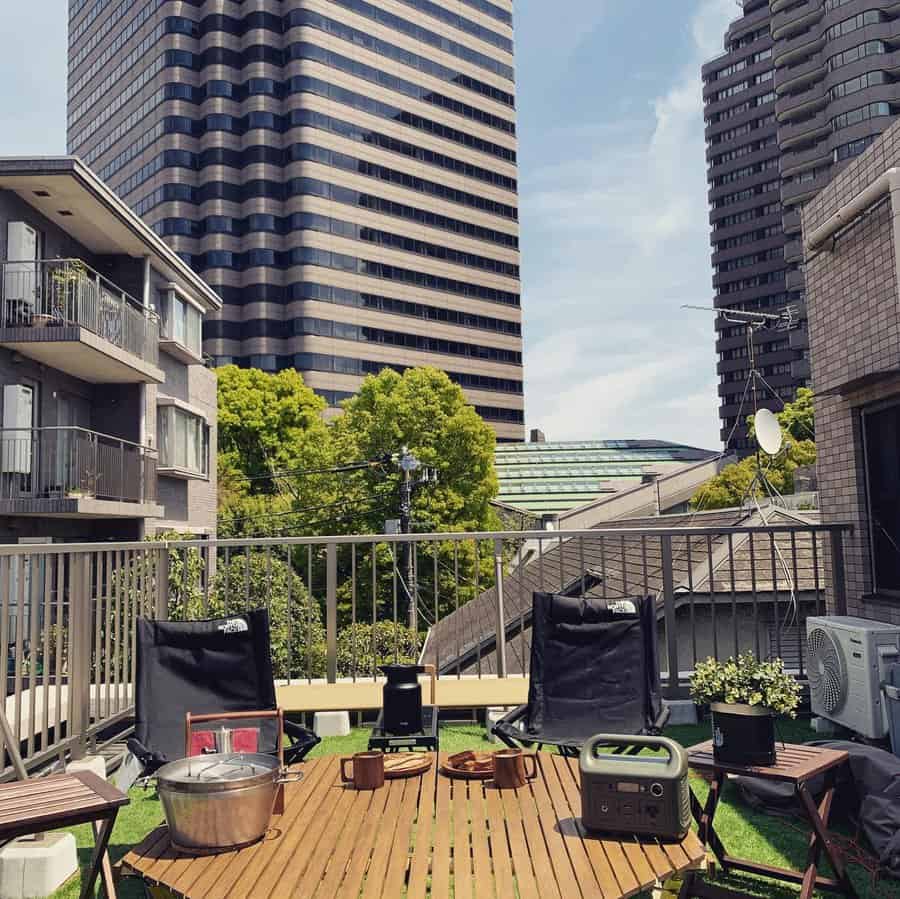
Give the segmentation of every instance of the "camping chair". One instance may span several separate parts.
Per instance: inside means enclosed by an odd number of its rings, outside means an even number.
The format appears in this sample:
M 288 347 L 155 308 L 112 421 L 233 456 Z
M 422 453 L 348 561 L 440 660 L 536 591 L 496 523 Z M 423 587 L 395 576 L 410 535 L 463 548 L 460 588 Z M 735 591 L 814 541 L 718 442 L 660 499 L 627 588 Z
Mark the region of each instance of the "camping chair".
M 652 597 L 605 600 L 591 597 L 535 592 L 533 598 L 530 678 L 528 702 L 509 713 L 491 729 L 507 747 L 556 745 L 563 754 L 575 755 L 586 740 L 599 733 L 631 735 L 658 734 L 670 716 L 662 702 L 657 644 L 656 606 Z M 584 579 L 578 578 L 573 585 L 577 588 Z
M 136 629 L 136 667 L 135 732 L 127 747 L 143 768 L 143 775 L 152 774 L 165 763 L 185 756 L 185 716 L 235 712 L 266 711 L 277 709 L 271 661 L 268 611 L 262 609 L 218 619 L 184 622 L 158 621 L 138 618 Z M 272 717 L 259 719 L 257 728 L 226 729 L 227 722 L 213 722 L 208 731 L 196 731 L 191 739 L 194 753 L 228 750 L 277 753 L 277 722 Z M 320 740 L 310 730 L 286 720 L 283 727 L 292 744 L 284 749 L 285 764 L 300 762 Z M 227 747 L 221 745 L 225 737 L 227 731 Z

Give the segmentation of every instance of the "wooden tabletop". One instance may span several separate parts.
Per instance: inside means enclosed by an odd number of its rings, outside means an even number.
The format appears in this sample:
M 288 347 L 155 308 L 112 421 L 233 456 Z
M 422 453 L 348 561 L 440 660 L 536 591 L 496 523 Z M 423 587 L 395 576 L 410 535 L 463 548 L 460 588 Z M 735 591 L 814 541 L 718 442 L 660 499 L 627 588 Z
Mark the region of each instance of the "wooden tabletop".
M 124 858 L 124 864 L 152 884 L 169 888 L 176 896 L 206 899 L 233 897 L 272 897 L 396 899 L 406 890 L 407 899 L 448 899 L 452 889 L 455 899 L 507 899 L 518 894 L 521 899 L 623 899 L 700 863 L 705 851 L 693 831 L 680 844 L 633 838 L 604 839 L 587 834 L 581 825 L 577 761 L 556 755 L 539 754 L 541 776 L 520 790 L 498 790 L 489 782 L 452 780 L 438 773 L 435 765 L 422 777 L 389 781 L 377 791 L 357 791 L 341 784 L 337 756 L 303 763 L 304 780 L 286 786 L 285 813 L 274 817 L 267 838 L 253 846 L 213 856 L 188 856 L 172 849 L 165 825 L 155 830 Z
M 102 819 L 129 802 L 128 797 L 107 782 L 90 771 L 63 774 L 0 785 L 0 839 L 4 840 L 44 830 Z
M 690 767 L 701 772 L 721 772 L 757 776 L 767 779 L 797 783 L 802 783 L 836 766 L 843 764 L 849 760 L 849 755 L 846 751 L 796 744 L 776 743 L 776 762 L 774 766 L 746 766 L 717 763 L 713 755 L 713 744 L 711 740 L 692 747 L 688 749 Z

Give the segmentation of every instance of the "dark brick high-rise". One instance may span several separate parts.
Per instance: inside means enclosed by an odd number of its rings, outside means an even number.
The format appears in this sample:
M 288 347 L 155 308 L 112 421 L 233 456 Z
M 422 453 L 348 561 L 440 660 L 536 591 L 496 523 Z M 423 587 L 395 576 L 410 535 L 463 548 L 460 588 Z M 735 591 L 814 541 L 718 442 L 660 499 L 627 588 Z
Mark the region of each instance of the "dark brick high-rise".
M 800 217 L 800 207 L 814 197 L 847 161 L 859 155 L 893 120 L 900 105 L 900 83 L 895 78 L 900 32 L 900 6 L 893 0 L 743 0 L 743 15 L 730 25 L 725 37 L 725 53 L 703 66 L 708 169 L 710 190 L 715 306 L 773 312 L 790 303 L 799 309 L 801 325 L 788 333 L 766 332 L 757 340 L 758 363 L 764 377 L 785 402 L 810 378 Z M 717 341 L 722 440 L 726 439 L 738 421 L 730 447 L 744 454 L 751 449 L 743 422 L 748 406 L 737 416 L 748 371 L 745 329 L 718 318 Z M 762 404 L 776 410 L 781 403 L 770 396 Z
M 502 439 L 523 438 L 522 355 L 518 241 L 512 0 L 70 0 L 68 144 L 222 294 L 223 310 L 204 325 L 204 349 L 219 365 L 230 362 L 272 370 L 293 366 L 333 405 L 356 390 L 363 376 L 387 366 L 433 365 L 448 372 Z

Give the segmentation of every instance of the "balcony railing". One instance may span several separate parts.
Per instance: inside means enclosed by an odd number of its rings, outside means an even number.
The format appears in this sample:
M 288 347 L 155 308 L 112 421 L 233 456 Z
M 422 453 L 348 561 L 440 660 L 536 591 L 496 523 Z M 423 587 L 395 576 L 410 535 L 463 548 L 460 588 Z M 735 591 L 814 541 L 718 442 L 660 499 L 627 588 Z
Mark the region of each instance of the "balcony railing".
M 76 259 L 57 259 L 32 262 L 7 262 L 2 264 L 2 302 L 0 306 L 0 328 L 51 328 L 65 326 L 82 327 L 119 348 L 153 365 L 159 364 L 159 320 L 156 314 L 80 260 Z
M 51 427 L 28 429 L 0 429 L 0 502 L 11 500 L 40 500 L 95 499 L 127 503 L 155 503 L 157 458 L 154 450 L 129 441 L 78 427 Z
M 289 697 L 320 696 L 334 685 L 344 703 L 349 696 L 372 697 L 372 708 L 378 705 L 378 665 L 399 659 L 419 659 L 436 665 L 439 691 L 475 687 L 469 706 L 509 705 L 510 688 L 528 688 L 531 599 L 534 590 L 559 590 L 589 578 L 593 594 L 611 600 L 650 594 L 657 599 L 662 684 L 668 698 L 685 697 L 687 681 L 697 660 L 749 651 L 760 657 L 779 655 L 800 679 L 806 672 L 805 616 L 846 610 L 843 545 L 845 526 L 811 524 L 778 512 L 777 523 L 730 526 L 737 516 L 705 517 L 705 527 L 672 528 L 660 517 L 658 527 L 557 531 L 329 537 L 0 547 L 0 642 L 7 655 L 6 712 L 29 769 L 70 752 L 76 755 L 120 736 L 133 712 L 135 665 L 133 642 L 136 617 L 205 618 L 266 606 L 271 618 L 273 666 L 282 705 L 295 710 Z M 13 776 L 8 754 L 0 743 L 0 780 Z

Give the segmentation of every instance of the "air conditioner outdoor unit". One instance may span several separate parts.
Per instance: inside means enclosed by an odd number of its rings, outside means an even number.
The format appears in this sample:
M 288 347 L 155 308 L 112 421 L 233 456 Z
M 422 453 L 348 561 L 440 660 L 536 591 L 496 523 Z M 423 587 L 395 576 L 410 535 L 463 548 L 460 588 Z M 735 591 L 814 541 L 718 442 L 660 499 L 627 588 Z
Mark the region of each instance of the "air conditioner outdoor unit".
M 3 385 L 2 392 L 2 424 L 3 430 L 0 436 L 0 472 L 11 474 L 31 474 L 34 436 L 33 428 L 34 400 L 34 391 L 30 385 Z
M 881 687 L 886 678 L 887 665 L 900 661 L 900 627 L 851 616 L 829 616 L 807 618 L 808 668 L 812 710 L 814 714 L 831 720 L 870 739 L 881 739 L 888 733 L 888 722 Z
M 26 223 L 19 221 L 10 221 L 7 226 L 7 261 L 4 266 L 3 288 L 5 300 L 9 303 L 15 302 L 22 307 L 21 311 L 32 312 L 35 304 L 37 285 L 37 231 Z

